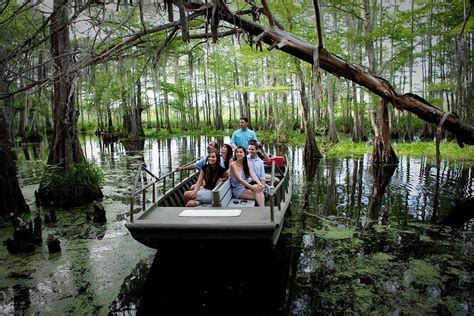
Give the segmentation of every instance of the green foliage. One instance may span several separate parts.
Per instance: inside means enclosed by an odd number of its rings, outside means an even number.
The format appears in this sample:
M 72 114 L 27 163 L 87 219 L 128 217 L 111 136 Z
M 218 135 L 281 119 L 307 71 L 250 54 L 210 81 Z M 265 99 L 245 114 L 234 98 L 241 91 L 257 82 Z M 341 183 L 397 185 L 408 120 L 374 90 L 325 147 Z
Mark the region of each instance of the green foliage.
M 242 92 L 254 92 L 256 96 L 263 95 L 264 95 L 269 92 L 287 92 L 291 90 L 291 87 L 287 86 L 278 85 L 274 86 L 259 87 L 255 86 L 234 86 L 234 89 L 231 90 Z
M 423 260 L 416 259 L 409 262 L 409 267 L 410 275 L 413 280 L 413 282 L 419 286 L 440 286 L 441 284 L 440 273 L 439 268 L 432 264 Z
M 274 121 L 275 123 L 275 128 L 271 136 L 271 142 L 278 146 L 285 146 L 289 143 L 289 139 L 292 128 L 293 122 L 293 118 L 287 114 L 287 110 L 284 104 L 275 104 L 274 109 L 274 115 L 280 119 Z
M 79 121 L 78 124 L 78 128 L 79 128 L 81 132 L 92 133 L 94 133 L 97 129 L 98 128 L 96 123 L 94 122 L 90 122 L 86 121 L 83 125 L 82 122 Z
M 440 82 L 438 83 L 432 83 L 427 87 L 428 91 L 433 92 L 438 92 L 451 91 L 455 89 L 456 88 L 456 84 L 453 82 Z
M 315 236 L 326 239 L 327 240 L 336 240 L 351 239 L 354 234 L 354 230 L 343 227 L 337 226 L 336 227 L 330 226 L 325 226 L 323 229 L 319 229 L 315 231 Z
M 179 128 L 173 128 L 173 134 L 171 134 L 165 129 L 160 129 L 160 131 L 157 131 L 156 128 L 144 128 L 145 136 L 148 137 L 161 139 L 165 139 L 173 137 L 188 136 L 199 137 L 203 135 L 203 134 L 212 137 L 221 137 L 228 136 L 231 131 L 225 130 L 217 130 L 212 126 L 208 126 L 198 130 L 183 130 Z
M 368 143 L 355 143 L 348 138 L 341 137 L 338 143 L 329 142 L 326 137 L 317 137 L 317 142 L 320 150 L 325 156 L 332 157 L 361 157 L 367 153 L 371 153 L 373 147 Z M 391 143 L 397 155 L 401 155 L 417 157 L 427 157 L 434 161 L 436 158 L 436 152 L 435 143 L 432 141 L 419 141 L 411 143 L 393 142 Z M 464 148 L 460 148 L 456 142 L 445 142 L 440 143 L 440 150 L 442 159 L 446 159 L 450 161 L 461 161 L 474 163 L 474 148 L 471 146 L 465 146 Z M 294 132 L 290 138 L 292 142 L 300 146 L 304 146 L 304 136 Z
M 455 234 L 446 234 L 441 230 L 437 230 L 430 225 L 418 222 L 409 223 L 405 230 L 395 226 L 377 225 L 365 228 L 342 225 L 337 218 L 320 218 L 320 229 L 309 228 L 304 235 L 314 234 L 314 244 L 303 247 L 302 256 L 311 256 L 312 266 L 306 270 L 313 271 L 310 278 L 305 278 L 304 274 L 296 276 L 299 287 L 309 286 L 312 304 L 311 311 L 316 314 L 370 314 L 376 311 L 383 314 L 396 310 L 402 313 L 437 313 L 441 311 L 448 313 L 457 313 L 462 311 L 459 302 L 465 301 L 467 286 L 458 286 L 469 273 L 469 267 L 472 263 L 472 255 L 464 256 L 464 247 L 458 242 Z M 430 241 L 418 237 L 419 235 L 430 236 Z
M 432 141 L 424 142 L 426 141 L 419 141 L 412 143 L 394 143 L 393 145 L 394 149 L 397 154 L 402 155 L 418 157 L 427 157 L 433 160 L 436 159 L 436 150 L 435 143 Z M 440 149 L 441 157 L 448 160 L 457 161 L 474 162 L 474 148 L 471 146 L 465 146 L 464 148 L 460 148 L 456 142 L 445 141 L 440 144 Z
M 326 156 L 331 157 L 362 157 L 366 153 L 371 152 L 372 147 L 364 143 L 353 143 L 350 139 L 344 138 L 340 139 L 337 143 L 328 142 L 325 138 L 321 138 L 319 143 L 321 152 L 325 154 Z
M 82 196 L 84 191 L 91 187 L 101 187 L 104 182 L 104 175 L 102 170 L 89 161 L 84 161 L 74 165 L 65 170 L 62 168 L 55 166 L 47 166 L 43 174 L 41 182 L 46 187 L 47 187 L 59 196 Z
M 3 11 L 0 17 L 0 25 L 4 26 L 6 25 L 9 27 L 0 27 L 0 38 L 5 39 L 0 41 L 0 52 L 2 57 L 7 55 L 15 50 L 17 45 L 24 41 L 38 28 L 42 21 L 42 15 L 39 11 L 20 9 L 21 14 L 17 12 L 20 6 L 20 4 L 16 1 L 8 1 L 6 7 L 2 7 Z
M 473 33 L 474 31 L 474 21 L 471 17 L 467 22 L 465 26 L 464 31 L 466 33 Z M 461 31 L 464 21 L 462 21 L 462 22 L 452 29 L 451 34 L 454 36 L 459 35 Z
M 186 99 L 190 96 L 191 92 L 191 83 L 183 79 L 178 79 L 178 82 L 174 83 L 166 82 L 161 82 L 161 88 L 169 92 L 173 93 L 174 98 L 168 102 L 175 110 L 182 112 L 187 112 L 188 108 L 184 106 Z

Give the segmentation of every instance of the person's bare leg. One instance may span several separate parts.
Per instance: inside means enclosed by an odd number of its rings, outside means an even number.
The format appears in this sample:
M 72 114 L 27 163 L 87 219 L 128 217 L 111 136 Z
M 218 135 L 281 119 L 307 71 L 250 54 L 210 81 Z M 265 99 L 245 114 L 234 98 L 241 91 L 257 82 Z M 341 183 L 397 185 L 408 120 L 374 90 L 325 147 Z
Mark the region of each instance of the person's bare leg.
M 255 195 L 255 199 L 258 205 L 258 206 L 263 207 L 265 206 L 265 200 L 264 193 L 262 192 L 257 192 L 259 193 L 254 193 Z
M 248 189 L 245 189 L 241 194 L 239 197 L 240 199 L 251 200 L 255 200 L 255 194 L 252 190 Z
M 196 200 L 189 200 L 186 205 L 186 207 L 195 207 L 199 205 Z
M 239 198 L 241 199 L 254 200 L 256 201 L 257 205 L 263 207 L 265 204 L 265 200 L 264 193 L 262 192 L 256 193 L 253 191 L 249 189 L 245 189 L 241 194 Z
M 186 191 L 183 195 L 184 205 L 187 205 L 188 201 L 189 201 L 195 198 L 195 196 L 194 191 Z

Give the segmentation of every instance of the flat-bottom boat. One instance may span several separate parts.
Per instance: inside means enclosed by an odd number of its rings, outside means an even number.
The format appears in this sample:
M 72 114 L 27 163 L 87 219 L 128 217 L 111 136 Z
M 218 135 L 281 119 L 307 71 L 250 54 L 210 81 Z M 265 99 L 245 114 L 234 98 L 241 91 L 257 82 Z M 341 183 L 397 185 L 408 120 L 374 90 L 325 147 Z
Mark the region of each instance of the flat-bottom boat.
M 171 172 L 161 177 L 156 176 L 142 165 L 139 166 L 131 196 L 130 217 L 126 225 L 133 237 L 141 243 L 153 248 L 157 248 L 165 242 L 178 241 L 241 240 L 256 240 L 270 242 L 275 246 L 283 226 L 285 214 L 289 207 L 292 193 L 291 168 L 286 160 L 278 166 L 273 162 L 271 166 L 265 166 L 266 172 L 270 174 L 270 184 L 269 196 L 264 207 L 255 207 L 255 201 L 232 198 L 230 180 L 222 181 L 213 191 L 213 203 L 192 208 L 184 207 L 183 195 L 197 180 L 199 173 L 191 173 L 185 170 L 180 173 Z M 134 206 L 139 198 L 141 202 L 141 208 L 136 210 Z

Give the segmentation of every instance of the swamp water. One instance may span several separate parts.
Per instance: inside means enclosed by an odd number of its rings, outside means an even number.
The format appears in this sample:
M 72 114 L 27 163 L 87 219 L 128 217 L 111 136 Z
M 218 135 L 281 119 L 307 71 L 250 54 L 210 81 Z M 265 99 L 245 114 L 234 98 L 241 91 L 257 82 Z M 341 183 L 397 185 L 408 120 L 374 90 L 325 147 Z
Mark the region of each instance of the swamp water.
M 399 313 L 422 314 L 431 313 L 472 314 L 474 301 L 472 273 L 474 264 L 472 206 L 474 195 L 474 167 L 443 161 L 439 170 L 424 158 L 401 157 L 396 169 L 372 168 L 367 156 L 360 159 L 347 158 L 325 159 L 306 171 L 302 166 L 302 149 L 294 148 L 287 153 L 293 163 L 294 179 L 292 206 L 285 223 L 286 227 L 275 251 L 265 251 L 253 243 L 222 245 L 179 245 L 153 250 L 133 240 L 124 225 L 129 207 L 129 196 L 137 166 L 143 162 L 157 175 L 164 174 L 195 157 L 202 155 L 208 139 L 183 137 L 163 141 L 146 139 L 143 150 L 129 150 L 121 142 L 105 146 L 96 139 L 87 137 L 82 140 L 85 155 L 104 170 L 105 180 L 103 205 L 107 214 L 107 224 L 98 225 L 86 220 L 86 213 L 92 210 L 91 206 L 66 210 L 57 210 L 57 224 L 47 227 L 43 226 L 43 243 L 32 253 L 11 255 L 3 245 L 0 252 L 0 314 L 24 313 L 29 314 L 148 314 L 236 314 L 282 314 L 307 315 L 325 313 Z M 46 155 L 43 145 L 27 146 L 17 151 L 19 158 L 19 178 L 24 195 L 34 214 L 34 191 L 38 186 L 38 174 Z M 48 255 L 46 239 L 49 233 L 60 238 L 62 252 Z M 11 238 L 11 226 L 2 222 L 0 226 L 0 241 Z

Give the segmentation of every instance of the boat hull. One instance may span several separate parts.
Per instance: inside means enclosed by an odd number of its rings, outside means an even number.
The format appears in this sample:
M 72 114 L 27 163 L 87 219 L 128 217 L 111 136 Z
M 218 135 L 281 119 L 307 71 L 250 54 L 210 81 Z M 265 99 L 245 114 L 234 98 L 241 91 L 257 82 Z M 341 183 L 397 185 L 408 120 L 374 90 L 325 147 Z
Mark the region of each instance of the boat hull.
M 242 205 L 235 205 L 224 207 L 201 206 L 196 208 L 187 208 L 179 205 L 183 194 L 195 180 L 195 176 L 189 177 L 168 191 L 151 207 L 146 211 L 138 213 L 135 218 L 127 222 L 126 226 L 135 240 L 151 248 L 158 248 L 164 243 L 187 242 L 195 241 L 202 242 L 210 242 L 218 240 L 239 241 L 249 240 L 258 241 L 274 245 L 277 243 L 284 221 L 285 215 L 289 207 L 292 194 L 292 187 L 291 178 L 284 178 L 289 176 L 289 169 L 280 174 L 281 184 L 276 188 L 278 193 L 274 195 L 273 201 L 274 207 L 267 206 L 263 207 L 242 207 Z M 191 211 L 198 215 L 184 216 Z

